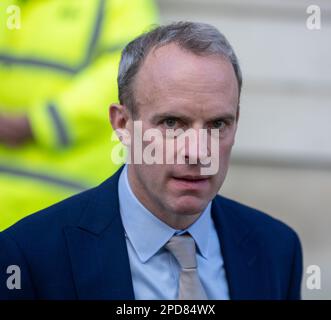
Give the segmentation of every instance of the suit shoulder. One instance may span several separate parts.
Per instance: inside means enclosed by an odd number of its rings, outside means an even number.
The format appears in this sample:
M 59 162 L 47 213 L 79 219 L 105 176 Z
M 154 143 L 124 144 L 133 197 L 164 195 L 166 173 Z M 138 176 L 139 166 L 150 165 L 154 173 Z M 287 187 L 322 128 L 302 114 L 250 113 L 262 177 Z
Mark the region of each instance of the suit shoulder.
M 268 237 L 275 235 L 281 236 L 285 240 L 299 240 L 298 236 L 295 230 L 279 219 L 275 218 L 264 212 L 231 199 L 218 195 L 217 194 L 216 200 L 224 211 L 228 212 L 233 218 L 238 220 L 238 223 L 243 223 L 249 228 L 253 230 L 258 231 L 262 234 Z

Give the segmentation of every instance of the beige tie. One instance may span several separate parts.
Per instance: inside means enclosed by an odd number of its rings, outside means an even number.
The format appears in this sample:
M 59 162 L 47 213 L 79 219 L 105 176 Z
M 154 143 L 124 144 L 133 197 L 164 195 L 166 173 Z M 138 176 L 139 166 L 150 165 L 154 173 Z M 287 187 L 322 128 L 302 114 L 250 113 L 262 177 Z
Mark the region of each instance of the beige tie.
M 179 287 L 178 300 L 206 300 L 207 296 L 203 287 L 200 281 L 199 276 L 197 271 L 196 252 L 196 248 L 194 239 L 189 235 L 183 235 L 181 236 L 174 236 L 169 240 L 165 246 L 173 255 L 176 259 L 181 267 L 181 271 L 179 279 Z

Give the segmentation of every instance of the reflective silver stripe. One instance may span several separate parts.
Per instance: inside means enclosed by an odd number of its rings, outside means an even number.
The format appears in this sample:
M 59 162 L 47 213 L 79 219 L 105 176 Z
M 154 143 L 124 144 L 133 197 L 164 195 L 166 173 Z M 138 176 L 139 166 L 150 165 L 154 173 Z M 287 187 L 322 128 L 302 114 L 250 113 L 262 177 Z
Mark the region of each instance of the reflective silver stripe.
M 42 60 L 26 57 L 17 57 L 11 56 L 4 54 L 0 54 L 0 61 L 1 61 L 5 64 L 12 64 L 27 65 L 40 67 L 54 69 L 58 71 L 67 73 L 71 73 L 73 74 L 77 72 L 78 70 L 77 68 L 73 68 L 63 64 L 55 62 L 50 61 Z
M 47 175 L 46 174 L 29 171 L 22 169 L 16 168 L 12 168 L 2 165 L 0 165 L 0 173 L 4 173 L 7 174 L 26 178 L 34 180 L 38 180 L 52 185 L 55 185 L 72 189 L 79 192 L 87 189 L 90 188 L 86 185 L 72 181 L 71 181 L 56 177 Z
M 97 13 L 93 30 L 92 34 L 85 59 L 85 61 L 83 62 L 81 67 L 85 67 L 89 63 L 93 56 L 93 51 L 95 50 L 96 46 L 101 30 L 101 26 L 104 18 L 105 0 L 99 0 L 99 3 Z
M 99 3 L 97 12 L 95 25 L 93 31 L 89 45 L 86 57 L 84 63 L 79 67 L 82 68 L 87 65 L 92 57 L 100 32 L 101 28 L 102 22 L 104 15 L 105 0 L 100 0 Z M 60 147 L 61 146 L 69 146 L 70 142 L 69 136 L 61 117 L 58 112 L 56 107 L 53 103 L 49 103 L 48 108 L 49 112 L 54 124 L 57 134 Z
M 69 145 L 70 143 L 69 135 L 68 134 L 64 124 L 60 116 L 56 107 L 54 103 L 49 103 L 47 108 L 48 108 L 49 113 L 54 125 L 57 134 L 59 146 L 65 147 Z
M 77 73 L 87 66 L 90 62 L 93 57 L 93 52 L 100 34 L 102 23 L 104 16 L 105 0 L 99 0 L 99 3 L 96 16 L 91 38 L 88 45 L 86 54 L 82 62 L 76 67 L 71 67 L 62 63 L 46 60 L 37 59 L 32 57 L 19 57 L 6 54 L 0 53 L 0 62 L 3 62 L 5 64 L 14 64 L 32 66 L 44 68 L 48 68 L 53 69 L 57 71 L 62 72 L 73 74 Z

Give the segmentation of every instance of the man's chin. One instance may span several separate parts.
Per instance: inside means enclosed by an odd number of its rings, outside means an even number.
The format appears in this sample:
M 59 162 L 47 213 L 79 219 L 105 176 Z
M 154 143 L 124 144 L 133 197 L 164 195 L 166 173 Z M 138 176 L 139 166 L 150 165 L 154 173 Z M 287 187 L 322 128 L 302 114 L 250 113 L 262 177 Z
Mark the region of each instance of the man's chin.
M 195 215 L 201 213 L 206 207 L 208 203 L 207 201 L 191 196 L 187 196 L 183 197 L 180 197 L 175 203 L 174 210 L 177 214 L 186 215 Z

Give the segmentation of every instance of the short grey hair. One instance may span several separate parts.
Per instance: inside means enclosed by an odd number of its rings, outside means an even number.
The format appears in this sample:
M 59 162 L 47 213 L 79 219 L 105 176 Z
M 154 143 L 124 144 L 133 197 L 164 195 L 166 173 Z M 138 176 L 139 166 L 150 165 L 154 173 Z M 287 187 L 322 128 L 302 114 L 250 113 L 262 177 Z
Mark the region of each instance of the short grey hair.
M 122 105 L 126 105 L 133 115 L 135 112 L 135 103 L 132 85 L 134 78 L 146 57 L 151 50 L 171 43 L 175 43 L 180 47 L 200 56 L 217 55 L 224 57 L 230 61 L 233 67 L 237 81 L 239 90 L 238 94 L 238 98 L 240 98 L 242 83 L 242 76 L 238 60 L 232 47 L 224 35 L 213 26 L 205 23 L 189 22 L 182 21 L 162 26 L 154 27 L 152 30 L 141 35 L 126 45 L 122 52 L 119 68 L 118 79 L 117 77 L 119 101 Z

